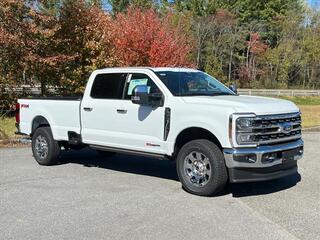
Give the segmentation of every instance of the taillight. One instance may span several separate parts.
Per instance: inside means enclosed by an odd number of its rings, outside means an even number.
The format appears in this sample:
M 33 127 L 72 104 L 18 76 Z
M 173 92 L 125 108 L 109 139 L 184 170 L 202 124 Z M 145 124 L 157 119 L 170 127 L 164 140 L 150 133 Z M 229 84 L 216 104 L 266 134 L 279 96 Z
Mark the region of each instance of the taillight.
M 15 108 L 16 106 L 15 115 L 16 123 L 18 123 L 19 125 L 20 121 L 20 103 L 16 103 Z

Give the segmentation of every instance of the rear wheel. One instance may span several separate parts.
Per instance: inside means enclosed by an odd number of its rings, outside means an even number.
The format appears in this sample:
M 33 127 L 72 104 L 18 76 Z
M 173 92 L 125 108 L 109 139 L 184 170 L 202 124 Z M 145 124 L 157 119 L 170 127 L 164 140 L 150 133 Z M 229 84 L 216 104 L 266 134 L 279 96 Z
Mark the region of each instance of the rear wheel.
M 60 148 L 58 142 L 53 139 L 53 136 L 50 127 L 41 127 L 37 129 L 36 129 L 32 137 L 32 147 L 33 155 L 36 161 L 41 165 L 53 165 L 57 163 L 59 154 L 60 154 Z
M 223 155 L 221 151 L 213 142 L 203 139 L 191 141 L 183 146 L 179 152 L 176 160 L 177 168 L 177 172 L 180 180 L 185 190 L 191 193 L 198 195 L 206 196 L 210 196 L 215 194 L 222 190 L 225 185 L 227 181 L 227 172 L 225 164 Z

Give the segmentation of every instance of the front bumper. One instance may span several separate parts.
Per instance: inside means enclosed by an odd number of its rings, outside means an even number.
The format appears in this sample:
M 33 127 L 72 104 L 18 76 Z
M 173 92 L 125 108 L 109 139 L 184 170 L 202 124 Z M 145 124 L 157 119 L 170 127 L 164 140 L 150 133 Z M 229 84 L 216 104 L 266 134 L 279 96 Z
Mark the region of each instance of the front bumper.
M 261 181 L 273 179 L 282 177 L 293 174 L 297 172 L 297 160 L 303 156 L 303 142 L 300 138 L 298 141 L 275 145 L 259 146 L 255 148 L 239 148 L 225 149 L 223 150 L 227 168 L 228 168 L 230 182 L 240 182 Z

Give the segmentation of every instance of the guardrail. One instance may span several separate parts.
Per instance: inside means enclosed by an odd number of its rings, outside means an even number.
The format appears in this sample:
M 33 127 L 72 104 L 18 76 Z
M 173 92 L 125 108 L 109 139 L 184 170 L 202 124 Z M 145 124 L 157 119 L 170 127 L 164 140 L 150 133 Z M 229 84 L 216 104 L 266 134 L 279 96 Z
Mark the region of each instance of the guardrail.
M 7 92 L 15 93 L 20 94 L 36 95 L 40 95 L 41 93 L 41 86 L 39 85 L 32 86 L 30 85 L 21 85 L 21 86 L 9 88 L 4 88 L 4 91 Z M 49 86 L 47 88 L 46 86 L 46 91 L 50 93 L 54 93 L 58 88 L 57 87 Z
M 279 89 L 238 89 L 238 94 L 243 95 L 249 95 L 268 96 L 320 96 L 320 90 L 297 90 Z

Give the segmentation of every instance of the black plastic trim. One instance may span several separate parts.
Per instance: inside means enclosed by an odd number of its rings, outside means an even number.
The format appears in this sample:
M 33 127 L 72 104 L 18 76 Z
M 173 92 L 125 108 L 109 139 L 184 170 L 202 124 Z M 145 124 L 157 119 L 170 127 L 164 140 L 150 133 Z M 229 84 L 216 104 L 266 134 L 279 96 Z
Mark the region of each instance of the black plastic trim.
M 171 113 L 171 109 L 167 107 L 165 108 L 164 123 L 164 141 L 166 141 L 168 137 L 170 130 Z
M 18 99 L 35 100 L 55 100 L 72 101 L 81 101 L 82 97 L 83 96 L 46 96 L 48 97 L 42 96 L 33 96 L 29 97 L 21 98 Z
M 288 162 L 269 167 L 261 168 L 230 168 L 228 169 L 229 173 L 229 178 L 230 182 L 236 183 L 245 182 L 250 182 L 265 181 L 279 178 L 283 177 L 297 173 L 298 168 L 297 165 L 297 161 L 288 161 Z
M 69 131 L 68 132 L 68 143 L 72 145 L 81 145 L 82 143 L 82 138 L 81 134 L 75 133 L 77 132 Z
M 94 149 L 103 150 L 120 153 L 132 155 L 136 155 L 140 156 L 151 157 L 161 159 L 166 159 L 167 157 L 166 155 L 162 154 L 152 153 L 148 152 L 138 151 L 126 149 L 110 147 L 106 146 L 94 145 L 88 145 Z

